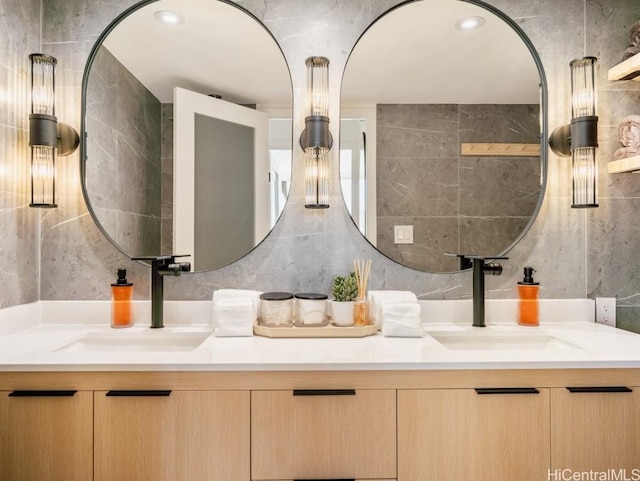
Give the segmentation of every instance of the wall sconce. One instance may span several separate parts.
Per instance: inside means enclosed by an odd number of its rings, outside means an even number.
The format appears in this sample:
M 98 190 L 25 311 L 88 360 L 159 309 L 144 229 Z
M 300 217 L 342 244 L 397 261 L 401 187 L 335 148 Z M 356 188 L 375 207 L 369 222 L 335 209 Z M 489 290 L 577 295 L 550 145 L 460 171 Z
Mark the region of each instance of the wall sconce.
M 572 117 L 570 125 L 565 124 L 557 128 L 552 134 L 549 140 L 551 148 L 556 155 L 565 157 L 572 156 L 572 173 L 573 195 L 572 208 L 585 208 L 598 207 L 597 200 L 597 177 L 596 148 L 598 147 L 597 130 L 598 119 L 596 111 L 595 64 L 598 60 L 594 57 L 586 57 L 579 59 L 575 59 L 570 63 L 571 75 L 571 93 Z
M 79 143 L 79 137 L 76 131 L 69 125 L 57 122 L 55 115 L 55 71 L 57 60 L 53 57 L 42 54 L 29 54 L 31 65 L 31 113 L 29 117 L 29 144 L 31 148 L 31 198 L 30 207 L 49 208 L 56 207 L 55 190 L 55 179 L 56 175 L 55 164 L 56 150 L 58 155 L 65 156 L 72 154 L 76 149 Z
M 326 57 L 311 57 L 306 60 L 307 72 L 307 115 L 305 119 L 305 129 L 300 136 L 300 144 L 305 153 L 305 208 L 321 209 L 329 207 L 329 154 L 333 141 L 329 128 L 329 118 L 328 114 L 329 104 L 328 71 L 329 61 Z

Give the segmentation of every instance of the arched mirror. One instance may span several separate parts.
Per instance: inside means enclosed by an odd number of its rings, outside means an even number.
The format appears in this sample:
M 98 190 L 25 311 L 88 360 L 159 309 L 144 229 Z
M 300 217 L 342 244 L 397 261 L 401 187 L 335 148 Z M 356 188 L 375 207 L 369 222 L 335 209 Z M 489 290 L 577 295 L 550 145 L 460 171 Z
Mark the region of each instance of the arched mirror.
M 194 271 L 218 268 L 244 256 L 263 240 L 280 216 L 289 191 L 292 152 L 292 85 L 289 70 L 279 46 L 261 23 L 242 8 L 222 0 L 159 0 L 140 2 L 122 14 L 103 33 L 92 50 L 84 73 L 82 108 L 83 134 L 81 172 L 84 194 L 91 214 L 102 231 L 122 252 L 131 257 L 188 253 Z
M 402 265 L 427 272 L 454 272 L 462 267 L 458 259 L 444 254 L 503 255 L 526 233 L 541 206 L 546 180 L 546 83 L 540 60 L 523 32 L 499 11 L 479 1 L 441 0 L 416 0 L 402 4 L 383 15 L 362 35 L 351 53 L 344 72 L 341 95 L 340 173 L 343 198 L 357 227 L 379 251 Z

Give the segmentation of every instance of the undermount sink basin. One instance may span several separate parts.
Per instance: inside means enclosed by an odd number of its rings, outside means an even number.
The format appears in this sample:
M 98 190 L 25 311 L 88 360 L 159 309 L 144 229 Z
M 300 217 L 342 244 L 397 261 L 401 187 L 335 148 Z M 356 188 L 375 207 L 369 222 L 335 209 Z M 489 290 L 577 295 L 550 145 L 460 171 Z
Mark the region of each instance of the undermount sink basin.
M 165 332 L 152 330 L 132 332 L 121 331 L 113 332 L 89 333 L 56 349 L 57 352 L 159 352 L 193 351 L 209 337 L 210 332 Z
M 553 350 L 582 349 L 582 347 L 547 333 L 531 332 L 496 332 L 486 331 L 468 332 L 445 331 L 430 333 L 433 338 L 448 349 L 455 350 Z

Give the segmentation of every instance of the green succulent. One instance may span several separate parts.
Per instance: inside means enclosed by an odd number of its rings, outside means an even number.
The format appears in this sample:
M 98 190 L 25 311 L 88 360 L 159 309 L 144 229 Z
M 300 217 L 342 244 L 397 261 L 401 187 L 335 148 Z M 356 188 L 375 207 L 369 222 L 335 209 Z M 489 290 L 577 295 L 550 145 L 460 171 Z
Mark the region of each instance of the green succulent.
M 335 300 L 342 302 L 355 300 L 358 295 L 358 290 L 357 279 L 354 271 L 347 276 L 337 276 L 333 279 L 332 288 L 332 294 Z

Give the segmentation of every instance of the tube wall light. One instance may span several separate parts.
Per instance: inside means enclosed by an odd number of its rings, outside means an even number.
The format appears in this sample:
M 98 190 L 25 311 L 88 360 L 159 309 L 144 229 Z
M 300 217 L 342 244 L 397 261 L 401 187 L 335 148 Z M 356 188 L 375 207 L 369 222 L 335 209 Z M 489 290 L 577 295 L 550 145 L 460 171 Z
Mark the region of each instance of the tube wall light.
M 29 54 L 31 65 L 31 113 L 29 117 L 29 144 L 31 148 L 31 198 L 30 207 L 52 208 L 57 206 L 55 194 L 56 168 L 55 164 L 56 154 L 63 156 L 69 155 L 75 151 L 79 142 L 78 134 L 74 129 L 66 124 L 58 123 L 55 113 L 55 71 L 57 60 L 53 57 L 42 54 Z
M 580 59 L 573 60 L 570 64 L 571 74 L 571 95 L 572 117 L 570 125 L 564 125 L 556 129 L 550 137 L 550 146 L 554 153 L 560 156 L 567 157 L 571 154 L 572 162 L 573 208 L 587 208 L 598 207 L 597 200 L 597 176 L 596 149 L 598 145 L 597 133 L 598 119 L 596 114 L 597 94 L 595 83 L 595 65 L 598 60 L 594 57 L 585 57 Z
M 306 60 L 307 72 L 307 104 L 305 122 L 305 129 L 300 138 L 300 144 L 305 153 L 305 208 L 321 209 L 329 207 L 329 153 L 333 142 L 329 127 L 329 118 L 328 114 L 329 104 L 328 71 L 329 61 L 326 57 L 311 57 Z

